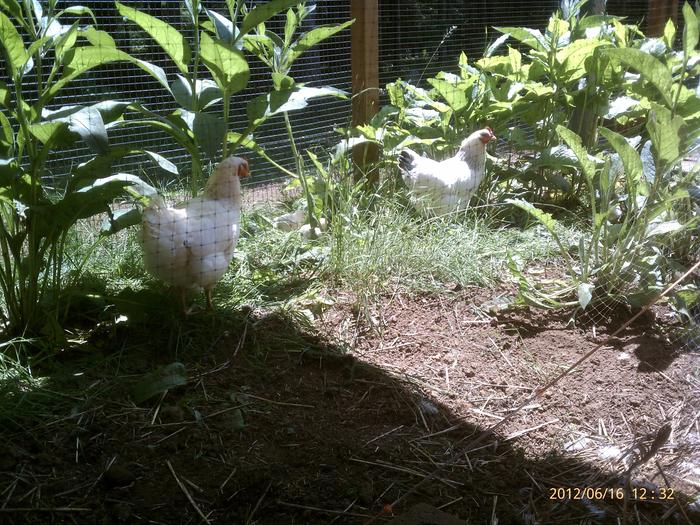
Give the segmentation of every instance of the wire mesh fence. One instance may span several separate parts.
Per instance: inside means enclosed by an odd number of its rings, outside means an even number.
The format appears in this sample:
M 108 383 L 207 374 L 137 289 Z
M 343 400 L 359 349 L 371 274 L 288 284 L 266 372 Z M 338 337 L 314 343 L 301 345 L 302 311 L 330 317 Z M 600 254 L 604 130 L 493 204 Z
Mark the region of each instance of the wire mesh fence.
M 519 26 L 544 29 L 560 2 L 552 0 L 525 2 L 518 0 L 488 0 L 451 2 L 446 0 L 379 1 L 379 88 L 399 78 L 420 86 L 440 71 L 458 72 L 458 57 L 462 51 L 472 60 L 479 57 L 497 36 L 494 27 Z M 65 86 L 51 104 L 50 111 L 73 105 L 85 106 L 106 100 L 133 100 L 156 114 L 166 117 L 178 109 L 178 104 L 155 78 L 129 62 L 116 61 L 88 71 Z M 180 173 L 174 177 L 153 166 L 143 154 L 128 156 L 115 162 L 114 171 L 144 172 L 163 185 L 175 179 L 180 182 L 189 178 L 190 156 L 169 135 L 150 125 L 109 129 L 109 147 L 129 146 L 154 152 L 176 165 Z M 346 29 L 307 51 L 292 67 L 290 74 L 295 80 L 315 87 L 329 85 L 349 93 L 352 89 L 351 53 L 351 33 Z M 120 15 L 113 0 L 87 0 L 82 3 L 93 11 L 99 29 L 107 32 L 120 50 L 163 69 L 169 83 L 175 81 L 179 69 L 149 34 Z M 351 108 L 347 100 L 329 97 L 311 101 L 309 107 L 289 114 L 299 150 L 333 147 L 341 138 L 335 128 L 349 125 Z M 675 16 L 682 31 L 681 17 L 672 8 L 680 9 L 680 2 L 659 2 L 643 0 L 619 0 L 606 2 L 589 2 L 588 10 L 605 9 L 609 14 L 628 17 L 630 22 L 648 25 L 655 33 L 664 28 L 657 22 Z M 231 98 L 231 131 L 243 132 L 248 124 L 247 103 L 272 88 L 272 78 L 263 64 L 250 57 L 250 80 L 246 88 Z M 283 168 L 294 169 L 295 159 L 282 118 L 278 115 L 256 129 L 254 140 Z M 196 40 L 189 24 L 185 3 L 178 1 L 126 0 L 122 3 L 171 24 L 194 48 Z M 302 31 L 329 24 L 338 24 L 350 18 L 350 0 L 317 0 L 313 12 L 303 21 Z M 88 147 L 66 149 L 48 160 L 47 167 L 55 187 L 60 188 L 73 168 L 90 157 Z M 254 184 L 275 182 L 285 178 L 284 173 L 260 156 L 252 153 L 249 159 Z M 287 18 L 282 12 L 266 22 L 268 30 L 283 35 Z M 266 186 L 253 192 L 255 200 L 279 199 L 278 187 Z M 697 346 L 696 314 L 688 311 L 689 330 L 681 336 Z M 596 317 L 603 320 L 616 305 L 612 302 L 597 307 Z M 211 10 L 225 12 L 227 4 L 222 0 L 211 0 L 204 6 Z M 223 105 L 220 101 L 207 109 L 212 113 L 220 113 Z M 27 85 L 37 78 L 35 70 L 27 74 Z M 80 22 L 80 18 L 67 15 L 64 23 Z M 254 1 L 250 6 L 263 5 L 263 1 Z
M 399 78 L 419 85 L 439 71 L 456 71 L 458 54 L 463 51 L 470 57 L 478 57 L 495 37 L 494 26 L 524 26 L 542 29 L 559 2 L 552 0 L 529 2 L 506 0 L 448 2 L 443 0 L 381 0 L 379 4 L 379 47 L 380 87 Z M 166 115 L 177 109 L 177 104 L 152 76 L 128 63 L 116 62 L 87 72 L 66 86 L 52 104 L 52 109 L 75 104 L 86 105 L 108 99 L 136 101 L 152 111 Z M 290 74 L 297 80 L 313 86 L 330 85 L 349 92 L 351 88 L 350 32 L 346 30 L 334 36 L 308 52 L 294 66 Z M 127 21 L 118 13 L 113 0 L 88 0 L 82 3 L 94 11 L 98 28 L 110 34 L 120 49 L 163 68 L 170 82 L 175 79 L 178 69 L 152 38 L 137 26 Z M 350 122 L 349 102 L 329 97 L 312 102 L 308 110 L 292 114 L 292 123 L 301 150 L 310 147 L 331 147 L 340 139 L 333 130 Z M 188 157 L 185 151 L 164 133 L 150 126 L 110 130 L 110 146 L 136 145 L 164 156 L 179 167 L 184 178 L 188 175 Z M 183 1 L 124 0 L 124 4 L 164 20 L 181 32 L 192 44 L 193 38 Z M 271 81 L 262 64 L 252 59 L 250 84 L 243 92 L 234 95 L 231 106 L 233 129 L 240 131 L 246 126 L 246 102 L 270 89 Z M 255 139 L 280 164 L 289 168 L 293 166 L 291 151 L 281 121 L 278 117 L 267 122 L 257 130 Z M 631 21 L 640 22 L 669 14 L 668 3 L 643 0 L 607 1 L 607 10 L 610 14 L 629 17 Z M 317 0 L 315 11 L 305 20 L 303 30 L 326 24 L 337 24 L 350 18 L 350 0 Z M 85 148 L 66 150 L 62 156 L 49 159 L 48 169 L 59 180 L 89 156 Z M 285 176 L 264 160 L 251 154 L 255 177 L 252 184 L 262 184 Z M 125 158 L 114 166 L 119 170 L 144 169 L 152 175 L 164 176 L 145 162 L 145 157 Z M 283 13 L 268 22 L 269 29 L 280 34 L 285 26 Z M 212 0 L 204 6 L 214 11 L 225 12 L 224 0 Z M 64 23 L 78 22 L 79 18 L 66 15 Z M 220 112 L 220 105 L 209 108 L 213 112 Z M 258 191 L 259 198 L 264 198 L 266 193 Z M 250 6 L 265 3 L 255 0 Z

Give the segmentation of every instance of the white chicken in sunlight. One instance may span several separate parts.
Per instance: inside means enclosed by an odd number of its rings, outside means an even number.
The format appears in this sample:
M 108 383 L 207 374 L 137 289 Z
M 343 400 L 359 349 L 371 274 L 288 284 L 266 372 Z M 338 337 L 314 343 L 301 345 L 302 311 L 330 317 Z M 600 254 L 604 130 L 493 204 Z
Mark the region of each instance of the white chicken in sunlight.
M 167 207 L 160 197 L 155 197 L 143 212 L 141 235 L 140 239 L 143 250 L 145 266 L 154 276 L 170 284 L 179 291 L 182 308 L 185 314 L 190 312 L 185 306 L 185 296 L 188 289 L 203 289 L 206 297 L 207 310 L 212 308 L 211 291 L 227 270 L 239 238 L 242 197 L 240 179 L 249 175 L 248 163 L 245 159 L 231 156 L 220 162 L 207 182 L 201 195 L 172 207 Z
M 407 148 L 399 153 L 398 164 L 411 195 L 411 201 L 419 212 L 425 215 L 441 215 L 466 209 L 471 197 L 483 179 L 485 174 L 486 145 L 496 138 L 491 128 L 487 127 L 469 135 L 461 144 L 460 148 L 454 157 L 441 161 L 436 161 L 420 155 Z

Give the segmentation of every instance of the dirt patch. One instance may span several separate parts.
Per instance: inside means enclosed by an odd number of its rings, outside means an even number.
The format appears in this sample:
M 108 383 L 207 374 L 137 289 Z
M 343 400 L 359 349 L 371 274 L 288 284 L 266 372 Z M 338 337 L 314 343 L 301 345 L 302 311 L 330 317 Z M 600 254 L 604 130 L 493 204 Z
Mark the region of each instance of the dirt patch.
M 320 334 L 308 334 L 287 318 L 255 311 L 220 316 L 191 337 L 209 338 L 211 352 L 183 356 L 178 353 L 188 327 L 179 322 L 162 321 L 162 330 L 140 339 L 129 330 L 109 333 L 110 348 L 126 346 L 133 350 L 104 357 L 119 360 L 118 377 L 85 369 L 73 358 L 64 363 L 84 393 L 57 406 L 52 417 L 11 417 L 3 434 L 5 453 L 0 464 L 0 521 L 11 523 L 227 523 L 379 523 L 399 518 L 398 523 L 619 523 L 625 515 L 633 523 L 691 523 L 698 518 L 687 501 L 700 485 L 698 448 L 699 356 L 680 353 L 666 342 L 662 330 L 647 323 L 636 324 L 473 450 L 473 440 L 521 403 L 531 392 L 595 346 L 611 329 L 567 326 L 567 316 L 524 311 L 488 315 L 479 307 L 497 293 L 466 290 L 442 296 L 394 295 L 370 310 L 358 312 L 351 297 L 342 295 L 317 325 Z M 143 373 L 177 358 L 187 364 L 189 383 L 138 407 L 130 401 L 129 392 Z M 655 448 L 654 439 L 666 423 L 671 425 L 666 441 L 659 438 L 653 456 L 632 470 L 630 494 L 625 473 L 630 465 Z M 45 388 L 55 392 L 63 388 L 49 379 Z

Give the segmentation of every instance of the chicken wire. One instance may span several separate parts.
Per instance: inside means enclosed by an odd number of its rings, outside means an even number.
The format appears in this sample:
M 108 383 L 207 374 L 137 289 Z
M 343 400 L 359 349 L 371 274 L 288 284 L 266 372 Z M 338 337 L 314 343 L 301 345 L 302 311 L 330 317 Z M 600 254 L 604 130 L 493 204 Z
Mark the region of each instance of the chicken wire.
M 458 54 L 464 50 L 470 58 L 476 58 L 495 37 L 493 26 L 516 25 L 543 28 L 560 2 L 552 0 L 523 1 L 519 0 L 379 0 L 379 74 L 381 87 L 399 77 L 418 84 L 441 70 L 455 71 Z M 153 78 L 132 64 L 116 62 L 89 71 L 65 87 L 49 109 L 75 104 L 86 105 L 103 100 L 133 100 L 165 116 L 177 108 L 175 101 Z M 351 92 L 350 31 L 345 30 L 307 52 L 294 66 L 291 73 L 296 80 L 314 86 L 329 85 Z M 119 15 L 112 0 L 86 0 L 80 2 L 60 1 L 59 8 L 78 3 L 92 9 L 98 21 L 98 27 L 111 35 L 120 49 L 163 68 L 170 82 L 174 81 L 177 68 L 154 41 L 139 28 Z M 347 125 L 350 119 L 350 104 L 346 101 L 329 97 L 312 101 L 309 108 L 290 114 L 299 148 L 330 148 L 338 142 L 337 127 Z M 188 176 L 189 160 L 185 152 L 164 132 L 145 126 L 110 130 L 110 146 L 131 145 L 150 150 L 162 155 L 179 167 L 183 178 Z M 246 121 L 245 106 L 250 99 L 271 89 L 271 82 L 264 66 L 257 59 L 250 58 L 251 80 L 247 89 L 233 97 L 231 107 L 232 129 L 241 131 Z M 164 20 L 185 34 L 192 41 L 183 2 L 176 0 L 124 0 L 124 4 Z M 274 117 L 257 130 L 255 140 L 280 164 L 288 168 L 294 165 L 286 133 L 280 119 Z M 317 7 L 304 23 L 303 31 L 317 25 L 342 23 L 350 18 L 350 0 L 311 0 Z M 50 158 L 47 168 L 58 185 L 73 167 L 89 158 L 89 150 L 79 147 Z M 641 21 L 648 12 L 648 0 L 619 0 L 607 2 L 611 14 L 627 15 L 635 21 Z M 252 184 L 259 185 L 280 180 L 284 175 L 257 155 L 251 154 Z M 115 169 L 130 172 L 144 171 L 152 176 L 163 177 L 144 157 L 133 156 L 117 162 Z M 280 197 L 277 189 L 268 185 L 255 190 L 256 200 Z M 206 7 L 223 13 L 227 12 L 224 0 L 207 0 Z M 284 16 L 279 15 L 267 24 L 274 32 L 283 32 Z M 248 1 L 249 6 L 265 3 L 260 0 Z M 70 16 L 64 16 L 63 23 L 73 22 Z
M 165 116 L 177 109 L 177 104 L 155 79 L 132 64 L 116 62 L 86 72 L 64 88 L 48 108 L 53 110 L 70 105 L 88 105 L 104 100 L 134 101 L 153 111 Z M 295 62 L 291 74 L 297 81 L 312 86 L 331 85 L 349 93 L 351 88 L 350 53 L 350 31 L 345 30 L 309 50 Z M 158 44 L 136 25 L 123 18 L 117 11 L 113 0 L 88 0 L 79 2 L 58 2 L 66 5 L 77 3 L 90 8 L 96 16 L 98 29 L 106 31 L 113 37 L 119 49 L 163 68 L 170 83 L 175 80 L 178 69 L 162 51 Z M 298 148 L 329 148 L 339 141 L 335 127 L 348 125 L 350 118 L 350 102 L 331 97 L 312 100 L 305 110 L 289 113 Z M 183 179 L 189 176 L 190 160 L 185 151 L 166 133 L 148 126 L 132 126 L 109 130 L 109 147 L 130 146 L 151 151 L 163 156 L 177 166 Z M 232 97 L 230 119 L 232 131 L 242 131 L 247 125 L 246 102 L 273 89 L 267 66 L 249 56 L 250 81 L 246 89 Z M 255 140 L 274 159 L 285 168 L 293 168 L 294 162 L 283 121 L 277 116 L 256 129 Z M 192 45 L 192 33 L 188 28 L 186 11 L 181 0 L 125 0 L 121 3 L 165 21 L 183 33 Z M 348 0 L 321 0 L 316 2 L 316 8 L 303 23 L 302 31 L 307 31 L 317 25 L 337 24 L 350 19 Z M 256 201 L 277 198 L 280 192 L 268 182 L 279 180 L 282 174 L 262 158 L 250 152 L 252 170 Z M 52 157 L 47 164 L 48 173 L 58 187 L 71 169 L 91 156 L 88 148 L 80 146 Z M 167 183 L 166 174 L 159 170 L 143 156 L 134 155 L 115 162 L 114 171 L 145 173 L 158 182 Z M 284 16 L 280 15 L 266 23 L 269 29 L 279 34 L 284 31 Z M 209 0 L 204 3 L 207 8 L 222 13 L 228 13 L 224 0 Z M 221 113 L 221 103 L 208 110 Z M 66 15 L 62 20 L 64 24 L 75 20 Z M 247 4 L 251 7 L 265 2 L 254 1 Z
M 560 4 L 555 0 L 524 1 L 520 0 L 379 0 L 379 75 L 380 87 L 399 78 L 421 85 L 439 71 L 457 72 L 457 58 L 463 50 L 471 60 L 477 59 L 497 36 L 494 26 L 522 26 L 544 29 L 551 14 Z M 103 100 L 133 100 L 154 111 L 166 116 L 177 108 L 175 101 L 152 77 L 131 64 L 115 62 L 88 72 L 66 86 L 49 109 L 75 104 L 86 105 Z M 314 86 L 330 85 L 351 92 L 350 30 L 345 30 L 309 51 L 296 62 L 291 74 L 296 80 Z M 163 68 L 171 83 L 178 69 L 154 41 L 139 28 L 118 15 L 113 0 L 86 0 L 79 3 L 92 9 L 98 21 L 98 28 L 106 31 L 114 38 L 118 48 Z M 290 114 L 299 148 L 332 148 L 340 138 L 335 129 L 350 122 L 350 102 L 329 97 L 312 101 L 307 109 Z M 177 165 L 183 178 L 187 178 L 190 162 L 186 153 L 164 133 L 149 127 L 132 127 L 111 130 L 110 146 L 131 146 L 156 152 Z M 239 131 L 246 127 L 246 102 L 272 88 L 266 68 L 254 58 L 250 58 L 251 79 L 248 87 L 233 97 L 231 105 L 232 129 Z M 285 176 L 256 154 L 249 157 L 253 178 L 246 182 L 253 201 L 276 200 L 281 196 L 278 183 Z M 257 129 L 255 139 L 280 165 L 293 169 L 294 162 L 282 120 L 274 117 Z M 644 27 L 645 21 L 669 15 L 669 5 L 681 6 L 681 2 L 650 2 L 646 0 L 612 0 L 607 2 L 607 13 L 623 16 Z M 123 0 L 124 4 L 164 20 L 185 34 L 192 41 L 183 4 L 176 0 Z M 318 0 L 309 2 L 317 7 L 305 21 L 303 31 L 316 25 L 337 24 L 350 19 L 350 0 Z M 91 157 L 87 148 L 75 148 L 49 160 L 48 169 L 58 188 L 72 168 Z M 144 171 L 153 178 L 164 178 L 144 157 L 133 156 L 117 162 L 114 170 L 138 173 Z M 683 346 L 697 348 L 700 344 L 697 316 L 677 336 Z M 281 33 L 285 24 L 282 14 L 267 23 L 271 30 Z M 601 320 L 610 314 L 611 305 L 597 305 L 593 316 Z M 208 0 L 205 7 L 226 13 L 224 0 Z M 59 2 L 64 7 L 74 2 Z M 248 5 L 264 3 L 257 0 Z M 677 17 L 679 27 L 683 17 Z M 64 23 L 73 21 L 67 16 Z

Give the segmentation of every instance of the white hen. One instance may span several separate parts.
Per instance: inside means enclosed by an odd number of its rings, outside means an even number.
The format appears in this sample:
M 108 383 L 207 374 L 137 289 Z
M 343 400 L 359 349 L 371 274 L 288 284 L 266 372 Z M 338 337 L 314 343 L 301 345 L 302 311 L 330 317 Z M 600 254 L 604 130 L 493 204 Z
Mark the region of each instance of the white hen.
M 471 134 L 462 142 L 460 148 L 454 157 L 441 161 L 436 161 L 420 155 L 409 149 L 402 150 L 398 158 L 398 162 L 403 178 L 411 193 L 411 200 L 418 211 L 426 215 L 441 215 L 465 209 L 471 197 L 483 179 L 485 172 L 486 144 L 495 138 L 492 129 L 487 127 Z
M 141 237 L 145 266 L 153 275 L 179 289 L 182 306 L 185 313 L 185 293 L 190 288 L 204 288 L 208 310 L 212 306 L 211 291 L 227 270 L 240 234 L 241 190 L 240 178 L 250 175 L 247 160 L 237 157 L 229 157 L 218 164 L 200 196 L 168 208 L 160 198 L 155 198 L 143 213 Z

